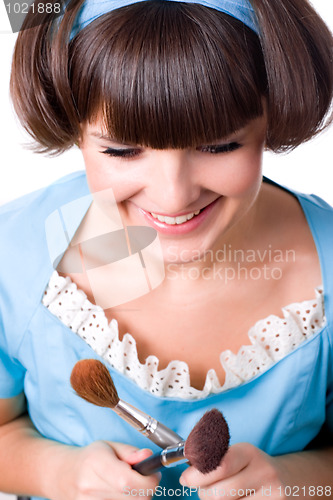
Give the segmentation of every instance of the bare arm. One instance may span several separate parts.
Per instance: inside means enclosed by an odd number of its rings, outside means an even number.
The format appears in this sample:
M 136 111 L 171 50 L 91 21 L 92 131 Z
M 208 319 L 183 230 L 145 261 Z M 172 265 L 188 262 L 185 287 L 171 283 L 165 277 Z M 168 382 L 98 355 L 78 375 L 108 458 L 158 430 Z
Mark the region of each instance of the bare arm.
M 47 496 L 47 488 L 44 487 L 44 482 L 47 481 L 48 474 L 46 469 L 46 465 L 50 460 L 53 455 L 57 455 L 61 449 L 61 445 L 52 442 L 41 438 L 33 426 L 27 415 L 22 414 L 18 416 L 18 409 L 22 407 L 21 397 L 14 398 L 0 401 L 0 412 L 2 425 L 0 428 L 0 469 L 2 473 L 0 477 L 0 490 L 5 492 L 19 494 L 27 494 L 33 496 Z M 60 449 L 55 450 L 56 447 Z
M 1 426 L 13 420 L 24 413 L 26 410 L 26 406 L 25 397 L 23 393 L 22 393 L 17 396 L 10 399 L 0 399 L 0 426 Z
M 65 445 L 43 438 L 34 427 L 29 418 L 25 413 L 24 398 L 22 394 L 15 398 L 0 400 L 0 491 L 17 494 L 44 497 L 53 500 L 65 500 L 103 498 L 121 499 L 125 488 L 151 490 L 157 486 L 157 476 L 144 477 L 132 470 L 129 464 L 145 458 L 150 454 L 147 450 L 136 451 L 134 447 L 126 445 L 113 444 L 103 441 L 96 442 L 84 448 Z

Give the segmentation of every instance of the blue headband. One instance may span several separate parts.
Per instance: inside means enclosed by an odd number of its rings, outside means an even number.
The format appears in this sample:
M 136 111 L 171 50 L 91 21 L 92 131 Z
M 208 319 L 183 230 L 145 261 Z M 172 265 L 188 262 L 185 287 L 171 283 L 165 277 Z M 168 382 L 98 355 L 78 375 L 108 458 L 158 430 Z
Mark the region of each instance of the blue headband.
M 258 28 L 254 11 L 248 0 L 171 0 L 179 2 L 198 4 L 223 12 L 241 21 L 258 34 Z M 99 17 L 107 13 L 119 8 L 144 1 L 145 0 L 86 0 L 78 14 L 77 18 L 74 24 L 71 35 L 71 39 L 86 26 Z

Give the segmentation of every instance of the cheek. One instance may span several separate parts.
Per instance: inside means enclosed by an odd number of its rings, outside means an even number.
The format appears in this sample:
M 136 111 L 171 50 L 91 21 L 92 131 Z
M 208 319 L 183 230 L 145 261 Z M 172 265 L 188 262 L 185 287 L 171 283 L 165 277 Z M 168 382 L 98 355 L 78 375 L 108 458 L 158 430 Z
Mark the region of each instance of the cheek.
M 262 182 L 262 151 L 255 149 L 249 153 L 236 155 L 230 159 L 230 162 L 222 168 L 216 177 L 216 185 L 219 185 L 221 194 L 227 197 L 238 198 L 250 197 L 256 195 Z
M 138 183 L 135 178 L 127 173 L 127 169 L 115 168 L 111 159 L 104 155 L 100 157 L 83 150 L 82 152 L 85 164 L 88 185 L 91 192 L 92 193 L 100 192 L 104 190 L 112 190 L 116 201 L 120 203 L 134 195 L 138 189 Z
M 97 192 L 110 187 L 111 179 L 109 180 L 106 174 L 106 169 L 104 165 L 105 160 L 103 157 L 99 158 L 94 154 L 90 153 L 89 150 L 81 149 L 85 165 L 86 174 L 89 187 L 92 193 Z

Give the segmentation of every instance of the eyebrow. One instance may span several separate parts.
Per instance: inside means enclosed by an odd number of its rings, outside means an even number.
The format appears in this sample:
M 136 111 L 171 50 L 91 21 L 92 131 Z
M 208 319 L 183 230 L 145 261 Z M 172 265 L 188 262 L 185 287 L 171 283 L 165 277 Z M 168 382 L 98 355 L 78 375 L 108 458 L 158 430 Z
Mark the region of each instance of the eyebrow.
M 88 133 L 89 136 L 96 137 L 97 139 L 106 141 L 114 143 L 116 145 L 128 147 L 135 146 L 127 143 L 125 144 L 118 140 L 114 138 L 97 131 L 93 131 Z M 237 131 L 234 132 L 227 137 L 223 139 L 220 140 L 224 141 L 229 142 L 235 140 L 233 136 L 234 136 L 241 133 L 246 130 L 246 129 L 248 125 L 247 123 L 246 125 Z
M 90 132 L 88 135 L 95 137 L 99 139 L 106 140 L 114 142 L 119 142 L 117 141 L 111 137 L 103 134 L 99 132 Z
M 128 147 L 128 148 L 136 146 L 136 145 L 128 143 L 124 143 L 114 138 L 107 135 L 102 134 L 101 132 L 93 131 L 87 134 L 92 137 L 96 137 L 97 139 L 106 141 L 111 142 L 117 146 Z

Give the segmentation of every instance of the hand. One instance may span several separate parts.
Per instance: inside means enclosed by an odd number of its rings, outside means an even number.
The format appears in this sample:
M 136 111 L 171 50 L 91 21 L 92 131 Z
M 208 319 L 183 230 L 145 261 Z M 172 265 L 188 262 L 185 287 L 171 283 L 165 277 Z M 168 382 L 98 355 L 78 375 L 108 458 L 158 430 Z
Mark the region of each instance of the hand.
M 211 473 L 203 474 L 193 467 L 189 467 L 182 475 L 180 481 L 182 485 L 192 488 L 198 488 L 198 493 L 200 498 L 207 498 L 209 495 L 213 499 L 230 497 L 233 499 L 243 498 L 247 496 L 254 498 L 262 498 L 269 497 L 270 500 L 285 500 L 284 487 L 280 477 L 280 472 L 277 460 L 249 443 L 240 443 L 231 446 L 217 469 Z
M 133 464 L 148 457 L 152 452 L 146 449 L 140 450 L 132 446 L 118 443 L 109 443 L 105 441 L 97 441 L 84 448 L 75 448 L 71 447 L 62 455 L 60 469 L 55 471 L 53 491 L 47 493 L 52 500 L 92 500 L 96 499 L 111 500 L 122 500 L 126 497 L 133 496 L 133 492 L 136 491 L 136 495 L 145 496 L 150 499 L 159 479 L 159 474 L 147 477 L 142 476 L 131 468 Z

